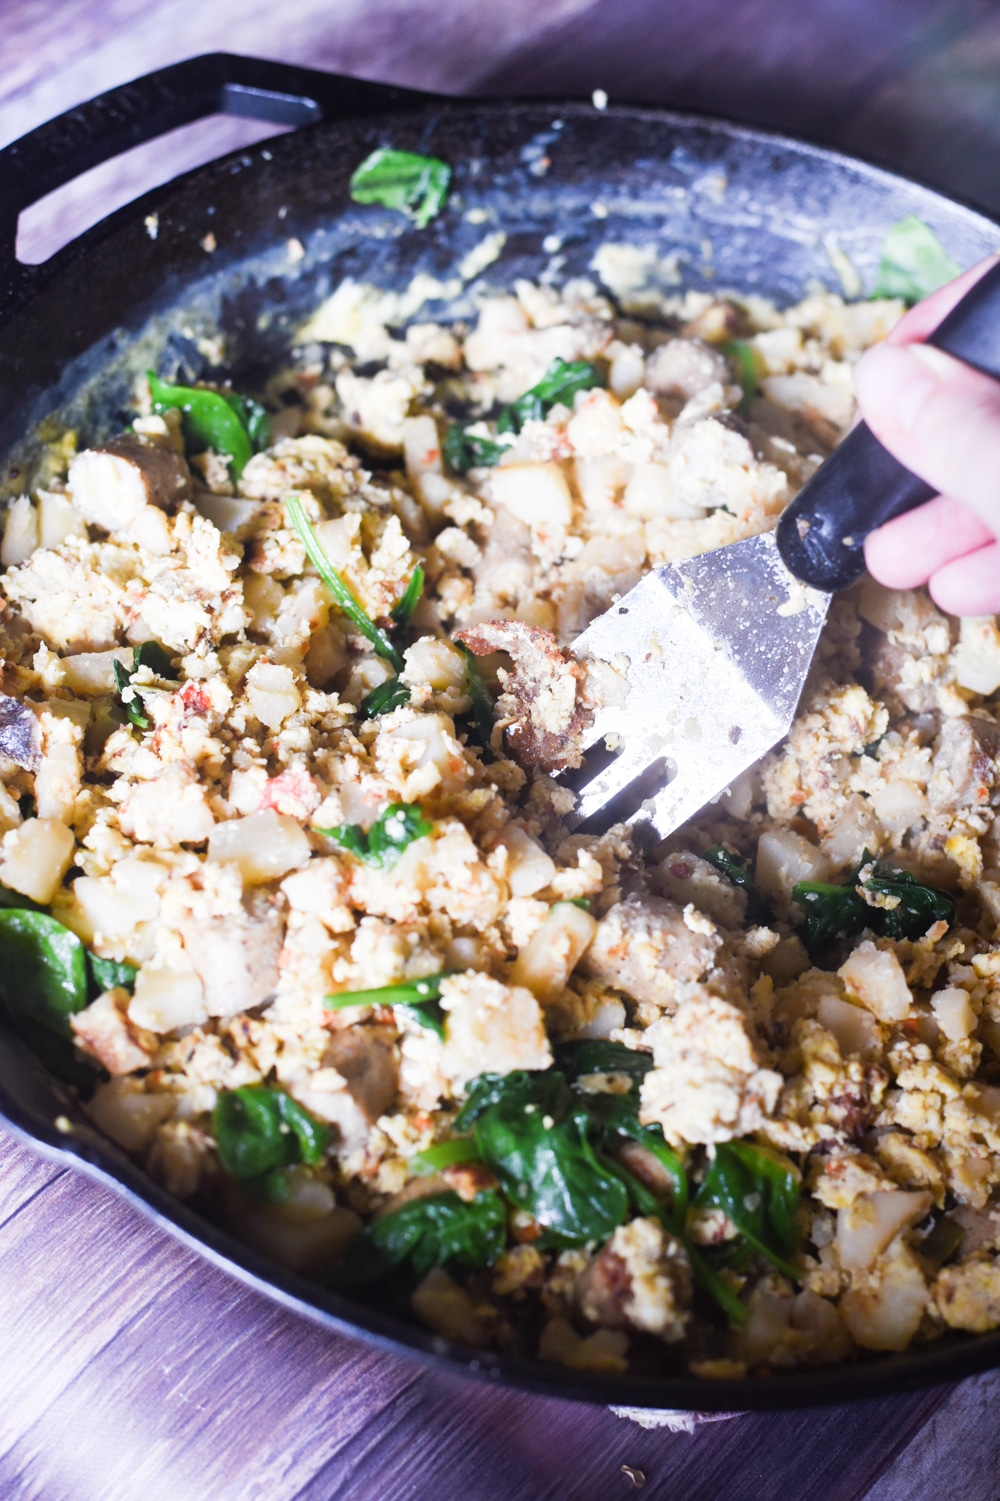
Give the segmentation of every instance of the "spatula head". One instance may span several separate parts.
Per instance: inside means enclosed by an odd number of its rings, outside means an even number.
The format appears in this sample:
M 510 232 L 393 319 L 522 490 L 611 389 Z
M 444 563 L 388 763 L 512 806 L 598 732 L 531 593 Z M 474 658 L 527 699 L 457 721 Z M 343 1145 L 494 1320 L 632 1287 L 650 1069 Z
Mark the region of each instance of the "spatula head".
M 785 735 L 791 725 L 832 596 L 800 585 L 783 563 L 769 533 L 654 571 L 587 628 L 572 648 L 579 661 L 607 663 L 622 686 L 598 711 L 588 737 L 588 753 L 572 784 L 579 795 L 573 826 L 644 820 L 663 838 L 719 795 Z

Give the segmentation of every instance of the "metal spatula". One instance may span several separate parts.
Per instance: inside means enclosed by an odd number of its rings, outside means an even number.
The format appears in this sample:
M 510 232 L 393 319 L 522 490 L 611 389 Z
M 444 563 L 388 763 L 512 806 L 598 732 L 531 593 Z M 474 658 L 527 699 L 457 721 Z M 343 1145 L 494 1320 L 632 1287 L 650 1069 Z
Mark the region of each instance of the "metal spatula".
M 787 733 L 790 728 L 834 591 L 851 585 L 863 572 L 863 543 L 870 530 L 927 501 L 935 492 L 896 461 L 860 423 L 823 464 L 782 517 L 777 530 L 652 572 L 584 631 L 572 647 L 579 661 L 602 660 L 624 678 L 627 688 L 620 700 L 597 710 L 582 768 L 567 780 L 578 796 L 572 826 L 598 829 L 619 821 L 645 821 L 663 838 L 720 795 Z M 1000 379 L 1000 264 L 987 273 L 946 318 L 927 342 Z

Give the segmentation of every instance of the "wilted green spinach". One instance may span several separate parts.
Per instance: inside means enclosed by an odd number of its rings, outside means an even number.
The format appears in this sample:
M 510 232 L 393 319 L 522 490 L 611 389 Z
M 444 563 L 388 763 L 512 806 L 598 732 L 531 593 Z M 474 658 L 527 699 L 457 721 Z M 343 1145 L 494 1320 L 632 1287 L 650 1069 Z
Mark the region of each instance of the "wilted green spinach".
M 746 894 L 746 919 L 752 925 L 765 925 L 773 920 L 773 915 L 758 888 L 749 874 L 748 863 L 745 858 L 735 854 L 720 845 L 706 851 L 703 858 L 715 867 Z
M 129 722 L 143 731 L 151 729 L 154 721 L 146 714 L 143 701 L 138 692 L 132 685 L 132 680 L 140 667 L 147 667 L 158 677 L 177 681 L 178 674 L 165 650 L 158 642 L 151 640 L 133 648 L 132 667 L 127 669 L 117 658 L 113 663 L 113 673 L 120 703 Z
M 220 1160 L 227 1173 L 241 1184 L 252 1196 L 270 1202 L 278 1202 L 288 1195 L 287 1180 L 281 1170 L 297 1163 L 316 1165 L 322 1162 L 331 1134 L 329 1128 L 318 1121 L 284 1091 L 264 1086 L 247 1086 L 220 1093 L 211 1119 Z
M 168 409 L 179 409 L 183 415 L 183 429 L 187 451 L 195 454 L 210 449 L 228 458 L 231 479 L 238 480 L 252 455 L 266 447 L 270 437 L 270 418 L 261 404 L 248 397 L 232 392 L 169 384 L 162 381 L 151 371 L 147 373 L 154 413 L 161 415 Z
M 870 296 L 874 298 L 901 298 L 909 304 L 917 303 L 960 274 L 961 268 L 946 252 L 934 232 L 920 218 L 910 215 L 892 225 L 884 237 L 875 285 Z
M 451 177 L 451 166 L 441 159 L 388 148 L 374 150 L 358 167 L 350 179 L 350 197 L 359 204 L 375 204 L 404 212 L 422 229 L 442 210 L 447 199 Z
M 893 869 L 879 862 L 866 850 L 861 861 L 844 883 L 800 882 L 793 888 L 792 899 L 803 908 L 804 918 L 798 930 L 810 955 L 820 954 L 835 943 L 856 937 L 867 928 L 878 936 L 896 939 L 918 939 L 935 923 L 942 920 L 951 925 L 955 916 L 955 902 L 950 895 L 920 882 L 908 872 Z M 865 899 L 865 893 L 882 899 L 887 905 L 875 905 Z
M 392 1270 L 400 1268 L 417 1280 L 434 1267 L 446 1267 L 458 1272 L 471 1272 L 493 1265 L 504 1252 L 506 1241 L 506 1210 L 501 1197 L 493 1190 L 484 1190 L 468 1203 L 452 1191 L 411 1201 L 369 1223 L 352 1242 L 334 1281 L 339 1286 L 356 1287 L 384 1279 Z
M 387 806 L 365 832 L 359 824 L 343 824 L 329 828 L 317 829 L 317 832 L 332 839 L 365 865 L 379 869 L 393 865 L 407 847 L 417 839 L 430 833 L 434 825 L 423 816 L 420 805 L 396 803 Z

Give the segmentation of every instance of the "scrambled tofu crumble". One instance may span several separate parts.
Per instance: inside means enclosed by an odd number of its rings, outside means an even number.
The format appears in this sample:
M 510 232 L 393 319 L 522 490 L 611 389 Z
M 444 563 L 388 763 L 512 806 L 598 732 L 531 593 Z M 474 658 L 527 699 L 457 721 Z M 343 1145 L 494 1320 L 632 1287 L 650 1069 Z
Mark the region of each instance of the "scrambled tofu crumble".
M 566 781 L 596 690 L 565 647 L 648 569 L 767 529 L 852 421 L 851 363 L 901 315 L 902 304 L 813 295 L 783 313 L 760 301 L 679 293 L 642 321 L 622 317 L 590 282 L 488 297 L 474 326 L 388 328 L 378 292 L 346 281 L 316 318 L 301 360 L 261 394 L 273 414 L 270 442 L 237 472 L 223 452 L 186 449 L 181 410 L 152 411 L 144 389 L 132 433 L 80 452 L 63 436 L 42 487 L 10 504 L 1 552 L 0 831 L 3 943 L 76 934 L 91 983 L 53 1024 L 7 998 L 11 1018 L 35 1044 L 54 1039 L 94 1122 L 159 1181 L 286 1266 L 400 1307 L 438 1334 L 590 1370 L 737 1374 L 823 1364 L 1000 1324 L 1000 722 L 1000 637 L 994 620 L 946 620 L 922 593 L 890 594 L 867 581 L 836 602 L 789 739 L 681 833 L 651 852 L 625 827 L 569 835 Z M 804 921 L 802 883 L 843 894 L 851 920 L 820 942 Z M 566 399 L 522 405 L 557 362 L 587 362 L 593 378 Z M 899 926 L 913 890 L 931 888 L 925 922 Z M 374 628 L 366 634 L 328 581 L 332 571 Z

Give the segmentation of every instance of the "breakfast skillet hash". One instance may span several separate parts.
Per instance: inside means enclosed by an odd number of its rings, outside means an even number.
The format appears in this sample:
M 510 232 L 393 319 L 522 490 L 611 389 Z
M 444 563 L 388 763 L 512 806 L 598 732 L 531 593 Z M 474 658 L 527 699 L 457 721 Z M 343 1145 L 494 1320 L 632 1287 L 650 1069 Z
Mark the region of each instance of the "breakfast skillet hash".
M 254 401 L 227 388 L 144 378 L 129 432 L 91 447 L 53 430 L 30 489 L 10 500 L 2 546 L 0 746 L 0 980 L 7 1019 L 80 1096 L 94 1123 L 160 1182 L 281 1264 L 456 1340 L 587 1370 L 727 1376 L 841 1361 L 1000 1323 L 1000 847 L 997 843 L 1000 641 L 994 620 L 947 620 L 922 593 L 890 593 L 868 581 L 836 602 L 789 739 L 676 837 L 651 847 L 632 826 L 566 832 L 581 744 L 595 704 L 617 687 L 567 655 L 569 642 L 650 568 L 766 530 L 852 421 L 851 363 L 902 314 L 901 300 L 850 303 L 819 291 L 782 313 L 761 300 L 679 293 L 633 316 L 585 280 L 484 297 L 475 325 L 401 322 L 398 297 L 346 280 L 303 330 L 297 360 Z

